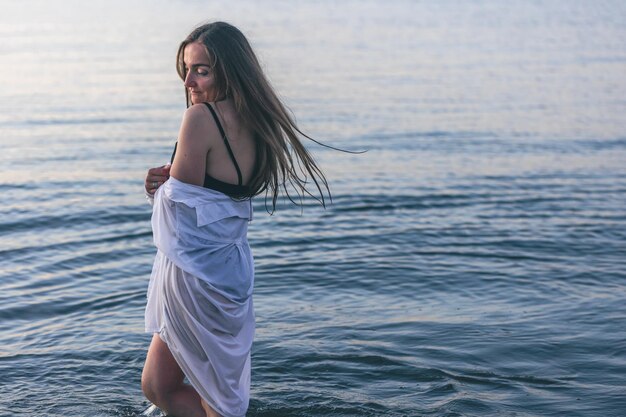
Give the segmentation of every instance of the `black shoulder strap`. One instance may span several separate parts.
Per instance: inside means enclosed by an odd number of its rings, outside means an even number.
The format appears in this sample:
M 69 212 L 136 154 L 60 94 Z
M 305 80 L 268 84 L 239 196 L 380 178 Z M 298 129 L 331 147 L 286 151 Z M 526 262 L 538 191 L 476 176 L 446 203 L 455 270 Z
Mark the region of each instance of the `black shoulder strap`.
M 215 121 L 221 135 L 230 157 L 236 169 L 238 178 L 238 185 L 242 185 L 242 175 L 239 167 L 232 150 L 230 146 L 224 130 L 214 109 L 208 102 L 203 103 L 208 107 Z

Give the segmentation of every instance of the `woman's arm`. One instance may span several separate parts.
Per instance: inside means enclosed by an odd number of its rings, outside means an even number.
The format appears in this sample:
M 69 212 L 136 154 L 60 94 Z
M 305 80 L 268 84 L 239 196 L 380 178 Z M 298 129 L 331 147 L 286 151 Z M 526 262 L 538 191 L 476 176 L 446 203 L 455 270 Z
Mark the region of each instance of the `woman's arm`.
M 211 123 L 211 119 L 204 104 L 197 104 L 188 108 L 184 114 L 178 138 L 178 143 L 175 157 L 170 171 L 170 175 L 183 182 L 200 186 L 203 186 L 206 169 L 206 165 L 207 153 L 210 151 L 215 132 L 215 128 Z

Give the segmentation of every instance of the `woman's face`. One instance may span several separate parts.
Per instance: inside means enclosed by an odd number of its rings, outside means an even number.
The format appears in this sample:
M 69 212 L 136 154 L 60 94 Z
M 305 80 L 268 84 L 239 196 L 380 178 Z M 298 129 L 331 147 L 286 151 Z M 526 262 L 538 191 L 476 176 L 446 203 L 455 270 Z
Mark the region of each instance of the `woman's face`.
M 183 59 L 186 70 L 186 76 L 184 84 L 188 90 L 192 104 L 207 102 L 211 102 L 216 100 L 216 90 L 214 80 L 214 75 L 210 65 L 210 61 L 205 48 L 202 44 L 195 42 L 185 46 L 183 53 Z

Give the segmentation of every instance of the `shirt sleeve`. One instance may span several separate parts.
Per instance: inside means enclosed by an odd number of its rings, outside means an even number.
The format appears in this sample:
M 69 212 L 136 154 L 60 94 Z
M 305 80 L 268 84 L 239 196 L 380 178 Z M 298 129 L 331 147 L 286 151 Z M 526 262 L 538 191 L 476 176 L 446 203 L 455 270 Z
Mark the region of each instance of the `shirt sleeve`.
M 147 200 L 151 207 L 152 206 L 154 205 L 154 196 L 153 194 L 149 194 L 147 191 L 144 191 L 146 200 Z

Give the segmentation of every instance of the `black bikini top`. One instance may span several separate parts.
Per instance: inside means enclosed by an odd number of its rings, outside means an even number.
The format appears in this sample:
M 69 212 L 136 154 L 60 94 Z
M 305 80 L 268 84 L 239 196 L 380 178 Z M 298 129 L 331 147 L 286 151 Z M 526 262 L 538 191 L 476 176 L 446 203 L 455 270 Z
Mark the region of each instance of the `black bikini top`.
M 251 190 L 249 186 L 242 184 L 242 176 L 240 168 L 237 162 L 224 130 L 215 111 L 211 105 L 205 102 L 204 104 L 208 107 L 215 121 L 232 162 L 237 172 L 238 180 L 238 184 L 227 183 L 210 176 L 205 173 L 205 177 L 203 187 L 218 191 L 230 196 L 238 198 L 247 197 L 251 196 Z M 177 141 L 176 143 L 171 158 L 171 163 L 173 163 L 174 158 L 177 148 Z

